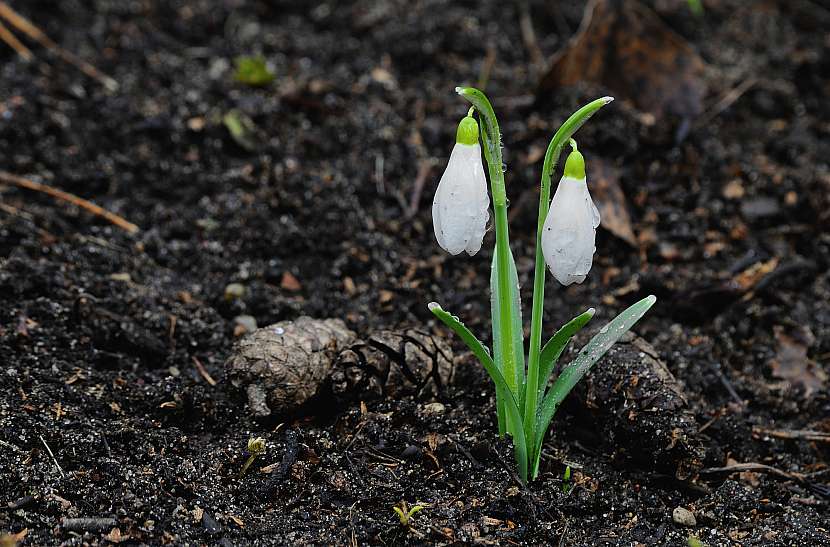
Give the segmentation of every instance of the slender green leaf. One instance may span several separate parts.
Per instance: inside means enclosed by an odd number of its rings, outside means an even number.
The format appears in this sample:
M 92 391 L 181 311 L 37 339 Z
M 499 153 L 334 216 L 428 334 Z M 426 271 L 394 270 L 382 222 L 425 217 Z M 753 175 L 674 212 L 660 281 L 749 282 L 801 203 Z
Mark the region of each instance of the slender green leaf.
M 496 366 L 486 348 L 457 317 L 452 315 L 441 308 L 439 304 L 433 302 L 428 305 L 430 311 L 461 338 L 486 370 L 491 379 L 502 392 L 506 394 L 504 398 L 505 408 L 510 431 L 513 438 L 515 459 L 519 470 L 519 474 L 523 481 L 527 481 L 528 473 L 528 455 L 527 446 L 522 426 L 522 417 L 517 402 L 503 376 Z
M 626 309 L 602 328 L 579 353 L 577 357 L 565 368 L 548 391 L 541 404 L 537 418 L 537 439 L 532 454 L 532 478 L 538 474 L 538 469 L 542 442 L 548 427 L 556 411 L 563 400 L 576 384 L 605 353 L 652 307 L 656 300 L 656 296 L 650 295 Z
M 517 271 L 512 253 L 508 252 L 508 294 L 504 298 L 500 293 L 499 288 L 497 266 L 497 251 L 495 251 L 492 263 L 490 284 L 491 292 L 491 311 L 493 319 L 493 352 L 495 360 L 500 369 L 504 373 L 504 369 L 501 365 L 505 348 L 512 347 L 512 352 L 514 367 L 513 378 L 505 378 L 516 396 L 521 398 L 521 387 L 524 382 L 524 356 L 522 330 L 522 318 L 518 276 Z M 509 346 L 504 343 L 503 335 L 496 319 L 500 316 L 502 303 L 506 303 L 509 307 L 509 311 L 511 318 L 513 343 Z
M 503 349 L 502 331 L 499 327 L 500 307 L 499 303 L 500 299 L 498 295 L 497 260 L 497 253 L 494 252 L 492 261 L 490 281 L 491 305 L 491 315 L 493 346 L 493 353 L 496 365 L 503 374 L 504 371 Z M 503 437 L 507 430 L 504 401 L 505 394 L 497 388 L 496 398 L 499 435 Z
M 603 97 L 586 104 L 567 119 L 556 132 L 550 142 L 546 152 L 543 166 L 539 198 L 533 291 L 530 332 L 528 347 L 527 376 L 526 384 L 532 387 L 525 393 L 524 410 L 524 425 L 526 438 L 531 439 L 531 444 L 535 446 L 537 437 L 542 435 L 535 427 L 541 387 L 546 385 L 553 365 L 548 365 L 541 359 L 542 322 L 545 288 L 545 273 L 546 268 L 542 248 L 543 227 L 549 212 L 550 199 L 551 177 L 564 145 L 579 128 L 595 113 L 601 108 L 612 101 L 612 97 Z M 546 363 L 555 363 L 555 359 L 549 359 Z M 538 385 L 540 389 L 533 389 Z
M 561 327 L 554 335 L 544 346 L 541 351 L 540 358 L 540 372 L 538 380 L 538 388 L 539 396 L 541 397 L 560 356 L 566 347 L 572 336 L 581 330 L 592 318 L 595 312 L 595 308 L 590 308 Z
M 543 177 L 551 177 L 558 161 L 559 156 L 563 147 L 581 126 L 591 118 L 599 109 L 613 101 L 613 97 L 607 96 L 595 100 L 585 105 L 579 109 L 567 119 L 557 131 L 550 142 L 546 153 L 543 165 Z

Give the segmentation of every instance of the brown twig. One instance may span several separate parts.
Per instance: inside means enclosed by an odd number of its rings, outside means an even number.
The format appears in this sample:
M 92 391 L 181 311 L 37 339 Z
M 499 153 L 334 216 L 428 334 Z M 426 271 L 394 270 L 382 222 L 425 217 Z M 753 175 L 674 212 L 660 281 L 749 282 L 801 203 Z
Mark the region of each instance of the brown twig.
M 197 370 L 203 378 L 207 381 L 209 385 L 213 386 L 217 386 L 217 381 L 208 373 L 204 366 L 198 358 L 192 355 L 192 360 Z
M 704 126 L 734 103 L 753 86 L 758 82 L 754 77 L 750 77 L 725 93 L 719 101 L 699 118 L 695 124 L 698 127 Z
M 753 471 L 766 472 L 783 478 L 804 482 L 804 476 L 798 473 L 787 472 L 768 465 L 757 463 L 739 463 L 721 467 L 701 469 L 700 474 L 732 473 L 736 472 Z
M 414 183 L 414 185 L 405 217 L 407 219 L 413 218 L 417 213 L 423 190 L 426 181 L 434 165 L 434 160 L 430 159 L 423 159 L 419 162 L 418 171 Z
M 531 61 L 534 71 L 539 71 L 543 67 L 544 59 L 542 52 L 539 46 L 533 26 L 530 10 L 527 0 L 519 0 L 519 20 L 522 39 Z
M 0 16 L 16 29 L 25 34 L 54 53 L 64 61 L 74 66 L 90 77 L 98 81 L 110 91 L 116 91 L 119 87 L 117 81 L 103 73 L 94 66 L 61 47 L 53 41 L 42 31 L 27 19 L 15 11 L 5 1 L 0 1 Z
M 769 429 L 756 426 L 752 428 L 753 434 L 772 437 L 780 439 L 795 440 L 803 440 L 826 443 L 830 443 L 830 433 L 826 433 L 812 430 L 783 430 Z
M 42 436 L 38 436 L 47 450 L 52 459 L 55 466 L 60 473 L 61 477 L 65 477 L 65 474 L 63 470 L 54 455 L 51 449 Z
M 25 61 L 30 62 L 34 59 L 34 56 L 30 50 L 16 38 L 8 28 L 0 21 L 0 39 L 6 43 L 20 55 Z
M 103 218 L 129 233 L 133 234 L 139 231 L 139 227 L 120 216 L 104 209 L 101 207 L 89 201 L 69 193 L 35 181 L 26 178 L 2 171 L 0 171 L 0 182 L 9 184 L 46 194 L 79 207 L 95 215 Z
M 487 83 L 489 80 L 491 72 L 496 60 L 497 54 L 496 48 L 491 43 L 487 49 L 485 58 L 480 71 L 477 86 L 480 90 L 485 90 Z

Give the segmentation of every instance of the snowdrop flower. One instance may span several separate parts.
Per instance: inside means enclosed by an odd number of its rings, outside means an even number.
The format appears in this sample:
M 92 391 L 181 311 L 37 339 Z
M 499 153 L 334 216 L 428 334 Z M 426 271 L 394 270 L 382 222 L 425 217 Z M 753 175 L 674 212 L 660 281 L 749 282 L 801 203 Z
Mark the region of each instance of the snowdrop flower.
M 480 250 L 489 217 L 489 199 L 478 136 L 478 124 L 474 118 L 469 115 L 459 123 L 455 145 L 453 149 L 446 169 L 440 180 L 433 202 L 432 211 L 434 229 L 437 241 L 442 248 L 454 256 L 465 250 L 471 257 Z
M 559 183 L 552 201 L 543 227 L 542 246 L 545 261 L 556 280 L 563 285 L 567 286 L 575 282 L 582 283 L 591 268 L 595 249 L 595 232 L 600 223 L 600 215 L 592 200 L 587 186 L 583 156 L 576 148 L 576 143 L 572 140 L 573 149 L 566 161 L 563 176 Z

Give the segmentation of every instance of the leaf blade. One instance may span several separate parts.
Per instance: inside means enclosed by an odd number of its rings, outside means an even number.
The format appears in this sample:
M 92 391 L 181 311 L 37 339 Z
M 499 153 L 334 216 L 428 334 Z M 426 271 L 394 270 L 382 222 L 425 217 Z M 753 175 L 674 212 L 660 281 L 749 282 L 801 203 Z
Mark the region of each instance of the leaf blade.
M 577 357 L 562 372 L 546 394 L 540 406 L 537 418 L 537 438 L 532 454 L 533 477 L 537 476 L 542 443 L 548 427 L 560 404 L 577 383 L 590 369 L 653 305 L 656 301 L 656 296 L 650 295 L 626 309 L 604 326 L 588 343 L 579 353 Z
M 494 254 L 491 270 L 491 311 L 493 319 L 493 355 L 497 363 L 506 357 L 502 356 L 505 345 L 500 328 L 496 320 L 501 312 L 501 302 L 509 302 L 510 310 L 513 326 L 512 360 L 513 366 L 513 378 L 505 377 L 512 389 L 514 394 L 521 400 L 523 399 L 521 387 L 524 383 L 524 354 L 522 330 L 522 318 L 518 277 L 517 271 L 512 253 L 508 251 L 508 281 L 509 292 L 506 299 L 501 297 L 497 277 L 497 250 Z M 503 374 L 505 369 L 501 368 Z
M 540 363 L 541 367 L 538 382 L 538 390 L 541 397 L 559 358 L 566 347 L 571 338 L 585 326 L 593 317 L 595 313 L 595 308 L 590 308 L 572 319 L 558 330 L 543 347 L 540 354 Z
M 440 320 L 460 337 L 479 360 L 498 389 L 502 390 L 506 394 L 504 401 L 513 440 L 515 457 L 521 479 L 526 482 L 528 474 L 528 450 L 522 426 L 522 419 L 516 399 L 486 348 L 469 330 L 458 318 L 445 311 L 437 303 L 433 302 L 428 305 L 429 310 Z

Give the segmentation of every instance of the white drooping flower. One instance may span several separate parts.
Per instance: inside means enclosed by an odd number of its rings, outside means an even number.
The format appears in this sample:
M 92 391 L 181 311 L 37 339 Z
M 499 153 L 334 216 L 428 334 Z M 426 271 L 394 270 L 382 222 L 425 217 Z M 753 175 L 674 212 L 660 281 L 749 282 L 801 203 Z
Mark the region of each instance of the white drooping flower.
M 432 213 L 435 235 L 440 246 L 454 256 L 465 250 L 471 257 L 480 250 L 486 230 L 486 225 L 489 218 L 489 199 L 486 180 L 481 157 L 481 150 L 478 139 L 478 125 L 474 118 L 468 116 L 463 119 L 458 127 L 456 143 L 453 149 L 446 169 L 440 180 L 433 202 Z
M 595 248 L 595 234 L 600 222 L 599 212 L 593 202 L 588 189 L 582 155 L 575 148 L 567 159 L 563 176 L 559 183 L 552 201 L 543 227 L 542 246 L 545 261 L 556 280 L 563 285 L 567 286 L 573 283 L 582 283 L 591 269 Z

